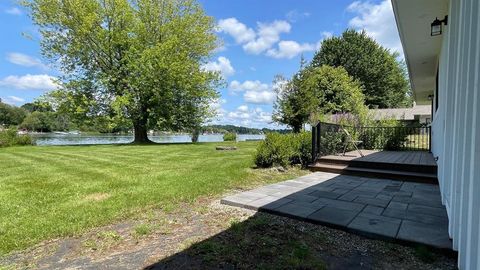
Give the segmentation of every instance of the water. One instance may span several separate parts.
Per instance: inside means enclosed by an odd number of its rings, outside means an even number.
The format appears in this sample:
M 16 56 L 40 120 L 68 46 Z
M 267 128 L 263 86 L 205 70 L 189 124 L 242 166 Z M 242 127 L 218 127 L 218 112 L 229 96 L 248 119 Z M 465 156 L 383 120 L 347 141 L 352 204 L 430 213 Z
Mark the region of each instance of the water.
M 51 133 L 46 134 L 35 134 L 31 135 L 35 138 L 37 145 L 80 145 L 103 144 L 123 144 L 133 142 L 133 135 L 104 134 L 96 135 L 73 134 L 63 135 Z M 191 136 L 187 134 L 172 135 L 164 134 L 162 135 L 149 135 L 150 140 L 160 143 L 180 143 L 191 142 Z M 199 142 L 223 142 L 223 134 L 210 134 L 208 135 L 199 135 Z M 262 140 L 266 137 L 263 135 L 240 134 L 236 136 L 238 141 L 255 140 Z

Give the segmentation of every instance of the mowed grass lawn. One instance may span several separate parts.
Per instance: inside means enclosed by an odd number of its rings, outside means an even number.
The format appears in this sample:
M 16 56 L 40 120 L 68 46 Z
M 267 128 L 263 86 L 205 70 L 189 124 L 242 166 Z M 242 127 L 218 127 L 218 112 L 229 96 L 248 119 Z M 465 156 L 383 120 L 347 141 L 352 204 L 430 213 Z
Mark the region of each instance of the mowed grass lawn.
M 216 144 L 150 145 L 145 146 L 125 145 L 33 147 L 16 147 L 0 149 L 0 255 L 16 250 L 21 250 L 47 239 L 78 234 L 92 228 L 117 222 L 122 219 L 131 218 L 153 208 L 172 210 L 181 202 L 192 202 L 203 196 L 217 196 L 232 188 L 248 187 L 258 183 L 279 181 L 304 173 L 297 170 L 291 170 L 286 173 L 273 173 L 269 171 L 252 169 L 256 142 L 245 142 L 236 144 L 240 150 L 234 151 L 215 151 Z

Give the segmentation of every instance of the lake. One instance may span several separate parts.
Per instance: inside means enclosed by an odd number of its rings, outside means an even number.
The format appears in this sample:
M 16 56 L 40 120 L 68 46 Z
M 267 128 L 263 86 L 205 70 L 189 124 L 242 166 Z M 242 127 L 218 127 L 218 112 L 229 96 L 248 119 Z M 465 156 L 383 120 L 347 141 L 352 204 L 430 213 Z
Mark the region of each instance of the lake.
M 36 145 L 80 145 L 103 144 L 125 144 L 133 141 L 133 135 L 102 134 L 97 135 L 83 134 L 71 134 L 65 135 L 50 133 L 45 133 L 43 134 L 32 134 L 36 141 Z M 160 135 L 149 135 L 150 140 L 160 143 L 180 143 L 191 142 L 191 136 L 187 134 L 179 134 L 175 135 L 165 134 Z M 199 142 L 222 142 L 224 138 L 222 134 L 199 135 Z M 255 140 L 263 140 L 266 136 L 264 135 L 240 134 L 236 136 L 238 141 Z

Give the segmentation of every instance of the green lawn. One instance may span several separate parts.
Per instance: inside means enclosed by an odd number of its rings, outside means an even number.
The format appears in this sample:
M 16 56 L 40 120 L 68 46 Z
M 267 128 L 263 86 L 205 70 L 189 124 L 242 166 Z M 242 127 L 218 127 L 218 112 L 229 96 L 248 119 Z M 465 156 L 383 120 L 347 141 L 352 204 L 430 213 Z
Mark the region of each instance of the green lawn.
M 171 210 L 180 202 L 191 202 L 202 196 L 216 196 L 232 188 L 247 187 L 258 183 L 278 181 L 304 173 L 297 170 L 291 170 L 287 173 L 271 173 L 267 171 L 252 169 L 252 155 L 255 150 L 256 142 L 237 143 L 238 151 L 215 151 L 216 144 L 153 145 L 143 146 L 128 145 L 114 146 L 15 147 L 0 149 L 0 255 L 26 248 L 47 239 L 78 234 L 91 228 L 113 223 L 122 219 L 134 217 L 151 208 Z

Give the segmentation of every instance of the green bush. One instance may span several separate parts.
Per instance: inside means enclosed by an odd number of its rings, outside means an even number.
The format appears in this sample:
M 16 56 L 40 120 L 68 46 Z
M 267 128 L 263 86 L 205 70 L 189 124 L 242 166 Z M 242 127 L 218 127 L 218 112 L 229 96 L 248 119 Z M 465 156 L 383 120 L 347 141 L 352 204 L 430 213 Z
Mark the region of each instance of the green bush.
M 295 164 L 300 164 L 305 167 L 311 160 L 311 133 L 307 132 L 303 132 L 298 134 L 285 134 L 271 133 L 267 134 L 265 140 L 258 145 L 256 153 L 254 157 L 254 163 L 259 167 L 285 166 L 284 167 Z
M 223 140 L 226 141 L 236 141 L 237 137 L 236 133 L 230 132 L 226 133 L 223 136 Z
M 342 151 L 345 144 L 344 140 L 346 135 L 342 132 L 324 132 L 326 133 L 322 134 L 321 141 L 321 155 L 331 155 L 339 153 Z
M 0 131 L 0 147 L 5 147 L 19 145 L 33 145 L 35 144 L 33 138 L 29 135 L 18 135 L 16 129 L 10 129 L 6 130 Z

